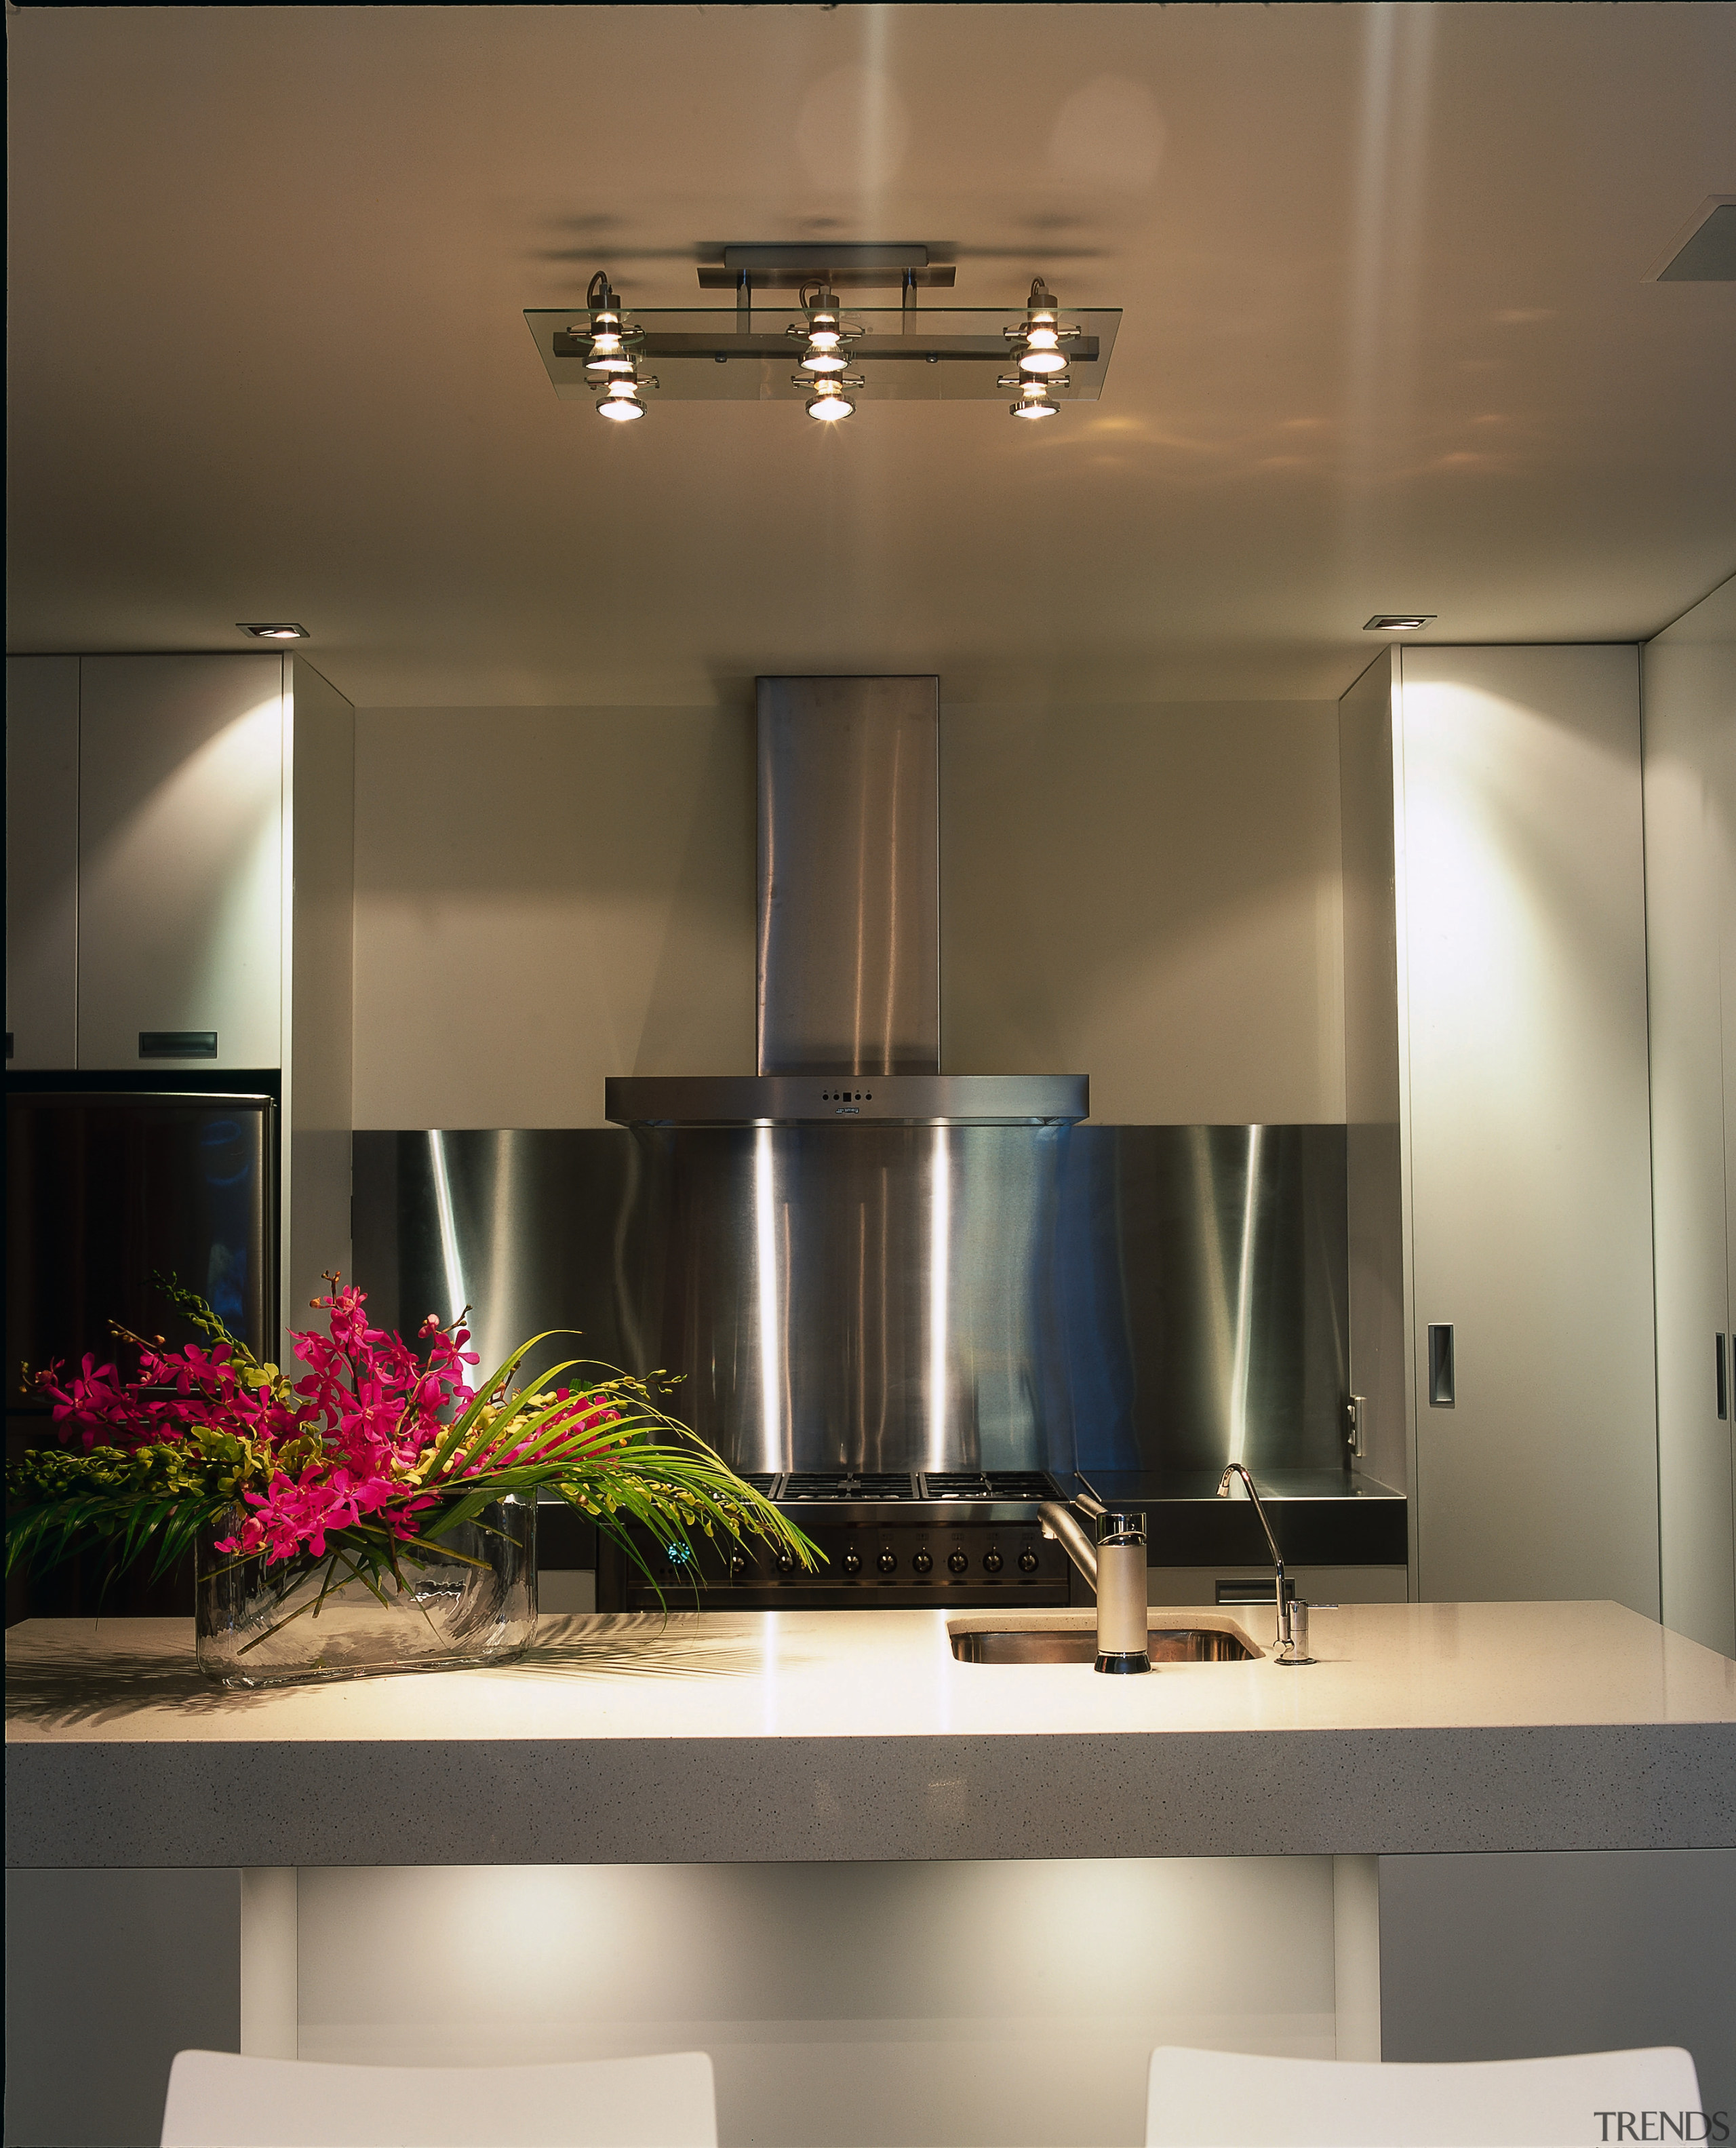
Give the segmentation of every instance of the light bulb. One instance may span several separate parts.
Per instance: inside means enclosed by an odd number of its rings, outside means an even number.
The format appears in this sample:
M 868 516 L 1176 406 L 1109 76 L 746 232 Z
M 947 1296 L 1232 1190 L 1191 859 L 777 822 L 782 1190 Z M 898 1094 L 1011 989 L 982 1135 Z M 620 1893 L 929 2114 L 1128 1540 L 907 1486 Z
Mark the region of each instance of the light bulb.
M 1021 383 L 1020 400 L 1009 405 L 1010 414 L 1016 418 L 1032 419 L 1057 415 L 1059 407 L 1041 380 L 1030 379 Z
M 1034 338 L 1046 333 L 1039 329 L 1019 354 L 1018 364 L 1021 373 L 1037 376 L 1052 375 L 1065 371 L 1069 363 L 1066 355 L 1057 346 L 1053 329 L 1046 331 L 1050 340 L 1046 345 L 1036 343 Z
M 633 360 L 625 349 L 624 339 L 619 329 L 599 329 L 593 336 L 590 353 L 585 362 L 587 371 L 607 374 L 630 373 L 633 368 Z
M 805 406 L 810 417 L 823 421 L 834 421 L 845 418 L 853 414 L 855 404 L 835 379 L 822 379 L 815 383 L 815 392 Z
M 1041 278 L 1034 279 L 1022 324 L 1006 330 L 1021 375 L 1041 378 L 1064 374 L 1070 361 L 1061 346 L 1063 339 L 1078 334 L 1076 328 L 1061 328 L 1056 302 Z
M 628 349 L 626 325 L 619 299 L 610 285 L 606 272 L 600 271 L 592 279 L 586 295 L 590 346 L 585 362 L 587 373 L 604 376 L 632 374 L 635 362 Z
M 804 354 L 798 363 L 810 378 L 844 373 L 848 363 L 847 340 L 836 296 L 819 285 L 804 288 L 800 299 L 807 318 Z M 788 332 L 793 335 L 803 332 L 793 327 Z
M 596 404 L 598 415 L 616 422 L 624 422 L 641 418 L 645 414 L 644 407 L 639 399 L 637 381 L 630 376 L 617 376 L 610 379 L 606 393 Z

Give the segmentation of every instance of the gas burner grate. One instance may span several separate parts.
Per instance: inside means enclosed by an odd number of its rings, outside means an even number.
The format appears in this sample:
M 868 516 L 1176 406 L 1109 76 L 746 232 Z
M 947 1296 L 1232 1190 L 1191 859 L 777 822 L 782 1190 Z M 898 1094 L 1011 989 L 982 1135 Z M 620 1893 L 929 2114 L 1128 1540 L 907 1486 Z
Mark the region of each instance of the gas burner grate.
M 1056 1488 L 1045 1473 L 1037 1472 L 946 1473 L 929 1472 L 922 1478 L 926 1498 L 932 1499 L 986 1499 L 1046 1500 L 1056 1497 Z
M 783 1502 L 882 1501 L 907 1501 L 914 1497 L 912 1478 L 906 1473 L 793 1473 L 785 1479 L 780 1497 Z
M 750 1488 L 764 1496 L 770 1497 L 778 1481 L 778 1473 L 742 1472 L 739 1473 L 742 1479 Z

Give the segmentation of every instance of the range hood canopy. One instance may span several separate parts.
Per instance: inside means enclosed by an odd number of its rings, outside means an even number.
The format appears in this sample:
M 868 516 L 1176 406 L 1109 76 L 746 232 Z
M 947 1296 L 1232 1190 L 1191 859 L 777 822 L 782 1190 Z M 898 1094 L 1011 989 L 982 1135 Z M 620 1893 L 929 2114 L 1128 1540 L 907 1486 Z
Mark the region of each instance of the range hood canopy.
M 761 677 L 758 681 L 758 1072 L 755 1077 L 610 1078 L 606 1086 L 605 1115 L 621 1124 L 729 1126 L 886 1122 L 920 1125 L 1041 1125 L 1076 1122 L 1089 1113 L 1086 1077 L 950 1076 L 941 1073 L 939 887 L 939 679 L 924 677 Z

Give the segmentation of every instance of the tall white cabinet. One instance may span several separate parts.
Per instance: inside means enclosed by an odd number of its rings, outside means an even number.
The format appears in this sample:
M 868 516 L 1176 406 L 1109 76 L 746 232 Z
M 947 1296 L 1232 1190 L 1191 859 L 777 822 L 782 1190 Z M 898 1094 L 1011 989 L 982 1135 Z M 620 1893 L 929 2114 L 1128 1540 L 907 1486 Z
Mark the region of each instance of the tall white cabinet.
M 1613 1598 L 1655 1617 L 1659 1594 L 1638 650 L 1631 646 L 1394 649 L 1381 656 L 1342 702 L 1353 1390 L 1362 1394 L 1365 1467 L 1405 1481 L 1412 1498 L 1412 1589 L 1423 1599 Z
M 156 1073 L 169 1088 L 184 1069 L 278 1074 L 282 1136 L 280 1307 L 298 1325 L 325 1268 L 349 1267 L 354 845 L 354 713 L 349 703 L 304 661 L 273 652 L 8 658 L 8 1065 L 13 1069 Z
M 1663 1618 L 1666 1624 L 1727 1654 L 1736 1655 L 1736 1348 L 1731 1277 L 1736 1271 L 1736 578 L 1646 645 L 1643 654 L 1643 735 L 1658 1348 L 1658 1467 Z

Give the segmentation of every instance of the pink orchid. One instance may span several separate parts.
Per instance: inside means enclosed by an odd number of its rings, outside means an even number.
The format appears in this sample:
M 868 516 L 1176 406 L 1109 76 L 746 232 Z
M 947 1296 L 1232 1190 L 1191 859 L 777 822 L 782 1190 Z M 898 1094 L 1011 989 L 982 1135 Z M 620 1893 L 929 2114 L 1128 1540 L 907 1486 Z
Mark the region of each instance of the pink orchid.
M 147 1443 L 178 1443 L 200 1431 L 223 1433 L 247 1441 L 265 1463 L 266 1489 L 243 1489 L 246 1510 L 237 1530 L 216 1548 L 237 1557 L 264 1556 L 268 1563 L 302 1555 L 325 1558 L 330 1535 L 367 1524 L 403 1541 L 415 1536 L 421 1516 L 440 1502 L 416 1483 L 454 1422 L 476 1398 L 467 1375 L 479 1363 L 468 1328 L 429 1316 L 417 1333 L 418 1351 L 398 1335 L 369 1325 L 364 1292 L 352 1284 L 315 1302 L 328 1316 L 326 1332 L 294 1333 L 295 1355 L 307 1371 L 292 1387 L 247 1386 L 228 1343 L 141 1348 L 139 1373 L 131 1382 L 90 1356 L 64 1381 L 58 1363 L 38 1375 L 63 1439 L 133 1449 Z M 602 1431 L 621 1415 L 607 1395 L 559 1391 L 555 1413 L 535 1431 L 479 1467 L 536 1460 L 575 1434 Z M 440 1479 L 443 1493 L 464 1481 L 464 1472 Z M 174 1391 L 146 1398 L 143 1388 Z

